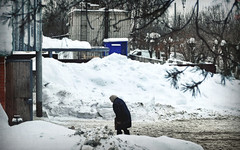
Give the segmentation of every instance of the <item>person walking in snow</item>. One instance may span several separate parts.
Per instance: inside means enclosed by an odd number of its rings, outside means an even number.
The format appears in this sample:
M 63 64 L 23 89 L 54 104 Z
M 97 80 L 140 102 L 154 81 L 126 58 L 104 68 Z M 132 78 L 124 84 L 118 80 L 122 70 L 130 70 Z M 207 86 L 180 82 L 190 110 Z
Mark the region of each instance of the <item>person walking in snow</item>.
M 126 129 L 131 127 L 131 115 L 124 101 L 116 96 L 117 95 L 113 95 L 109 98 L 113 104 L 113 110 L 116 116 L 115 119 L 115 130 L 117 130 L 117 134 L 122 134 L 122 133 L 121 129 L 122 130 L 125 132 L 123 133 L 129 135 L 130 133 L 128 129 Z

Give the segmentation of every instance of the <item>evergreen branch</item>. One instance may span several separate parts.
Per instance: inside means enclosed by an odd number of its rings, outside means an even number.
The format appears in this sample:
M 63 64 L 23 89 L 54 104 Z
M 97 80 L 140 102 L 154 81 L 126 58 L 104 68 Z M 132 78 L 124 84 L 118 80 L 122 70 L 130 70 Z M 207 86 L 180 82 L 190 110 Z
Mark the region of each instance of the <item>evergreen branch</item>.
M 198 94 L 201 95 L 200 88 L 199 90 L 199 85 L 202 84 L 203 80 L 204 82 L 207 76 L 208 76 L 208 72 L 207 71 L 204 75 L 204 77 L 201 81 L 197 82 L 193 81 L 190 83 L 182 84 L 181 92 L 182 90 L 184 93 L 188 91 L 189 91 L 191 92 L 193 97 L 196 97 Z
M 193 97 L 196 97 L 198 93 L 201 95 L 201 93 L 199 89 L 199 85 L 203 82 L 199 81 L 201 82 L 196 82 L 192 81 L 192 83 L 190 83 L 182 84 L 183 87 L 181 89 L 184 93 L 188 91 L 191 91 Z
M 169 82 L 170 80 L 171 86 L 172 86 L 176 89 L 180 88 L 179 87 L 178 84 L 179 78 L 180 80 L 180 75 L 184 73 L 183 72 L 188 68 L 187 66 L 184 70 L 180 71 L 176 68 L 173 69 L 169 71 L 165 71 L 168 73 L 165 75 L 166 80 L 167 78 Z

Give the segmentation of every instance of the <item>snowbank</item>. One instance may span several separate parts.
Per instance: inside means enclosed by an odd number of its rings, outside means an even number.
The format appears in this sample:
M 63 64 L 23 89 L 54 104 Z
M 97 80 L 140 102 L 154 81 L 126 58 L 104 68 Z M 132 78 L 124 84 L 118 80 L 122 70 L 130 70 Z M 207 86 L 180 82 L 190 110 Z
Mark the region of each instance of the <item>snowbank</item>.
M 240 103 L 239 99 L 240 95 L 240 80 L 226 80 L 226 85 L 220 84 L 221 76 L 216 74 L 212 77 L 208 76 L 205 82 L 200 85 L 201 95 L 194 98 L 190 92 L 183 93 L 180 89 L 175 89 L 171 86 L 169 81 L 165 78 L 166 70 L 173 69 L 173 66 L 146 63 L 142 63 L 128 59 L 123 55 L 113 54 L 102 59 L 96 58 L 87 63 L 81 64 L 71 64 L 58 62 L 57 60 L 47 58 L 43 59 L 43 105 L 45 109 L 50 117 L 66 117 L 70 116 L 74 117 L 91 119 L 92 118 L 112 120 L 114 116 L 112 109 L 112 105 L 108 97 L 113 94 L 117 95 L 125 101 L 129 108 L 132 115 L 133 120 L 150 120 L 154 121 L 164 119 L 178 119 L 201 118 L 215 118 L 224 115 L 230 115 L 239 116 L 240 112 L 239 109 Z M 197 69 L 189 67 L 184 73 L 179 84 L 193 81 L 198 81 L 202 80 L 201 71 L 192 71 Z M 185 68 L 177 68 L 180 70 Z
M 0 125 L 0 129 L 3 129 L 9 127 L 8 122 L 8 117 L 3 109 L 1 103 L 0 106 L 0 123 L 1 121 Z
M 175 139 L 164 136 L 158 137 L 159 138 L 154 138 L 146 136 L 137 136 L 133 135 L 129 136 L 123 135 L 119 135 L 118 137 L 123 140 L 128 140 L 130 144 L 135 144 L 147 149 L 154 150 L 159 150 L 159 149 L 163 150 L 167 149 L 176 150 L 184 150 L 188 149 L 190 150 L 194 150 L 198 149 L 199 150 L 203 149 L 202 147 L 194 143 L 185 141 L 183 140 Z
M 148 149 L 155 150 L 159 149 L 160 146 L 162 150 L 182 149 L 183 150 L 204 150 L 201 146 L 194 143 L 182 140 L 174 139 L 163 136 L 158 138 L 149 137 L 145 136 L 123 135 L 114 136 L 112 131 L 106 126 L 102 128 L 90 129 L 92 130 L 81 129 L 77 131 L 68 129 L 64 127 L 50 123 L 42 121 L 32 121 L 26 122 L 10 127 L 8 126 L 3 128 L 2 124 L 7 124 L 7 120 L 6 115 L 3 109 L 0 104 L 0 119 L 1 123 L 0 130 L 0 140 L 1 150 L 11 150 L 16 149 L 33 150 L 51 150 L 55 149 L 62 150 L 77 150 L 81 149 L 85 150 L 94 148 L 102 150 L 113 148 L 120 148 L 142 150 Z
M 0 132 L 1 136 L 0 141 L 1 149 L 3 150 L 24 149 L 26 150 L 39 149 L 49 150 L 54 149 L 60 149 L 65 150 L 70 149 L 76 145 L 78 141 L 78 137 L 71 137 L 69 136 L 74 134 L 74 131 L 61 126 L 55 125 L 54 124 L 42 121 L 32 121 L 30 122 L 26 122 L 16 126 L 13 126 L 7 129 L 3 130 L 0 129 Z

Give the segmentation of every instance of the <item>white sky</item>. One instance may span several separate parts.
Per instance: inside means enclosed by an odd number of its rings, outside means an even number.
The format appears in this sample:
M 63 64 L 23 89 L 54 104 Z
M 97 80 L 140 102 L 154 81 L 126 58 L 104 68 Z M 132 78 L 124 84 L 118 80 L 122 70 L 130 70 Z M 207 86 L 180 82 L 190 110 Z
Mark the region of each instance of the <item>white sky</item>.
M 200 11 L 201 10 L 202 10 L 208 7 L 209 6 L 219 4 L 221 4 L 222 2 L 223 6 L 227 6 L 227 9 L 230 9 L 235 0 L 230 0 L 229 4 L 228 2 L 227 4 L 226 0 L 199 0 Z M 174 0 L 176 1 L 172 3 L 171 8 L 169 8 L 169 12 L 171 16 L 172 15 L 174 14 L 174 3 L 176 3 L 177 8 L 177 12 L 181 12 L 183 13 L 184 11 L 182 3 L 182 0 Z M 185 12 L 191 11 L 197 0 L 186 0 L 185 8 Z

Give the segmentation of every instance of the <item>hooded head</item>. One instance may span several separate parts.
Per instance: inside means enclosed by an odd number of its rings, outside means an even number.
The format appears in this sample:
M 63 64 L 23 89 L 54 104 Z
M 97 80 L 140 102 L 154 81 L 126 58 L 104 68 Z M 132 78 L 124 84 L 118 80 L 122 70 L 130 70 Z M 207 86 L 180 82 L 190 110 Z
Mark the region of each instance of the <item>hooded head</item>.
M 116 95 L 112 95 L 108 98 L 112 101 L 110 102 L 114 102 L 114 100 L 118 97 Z

